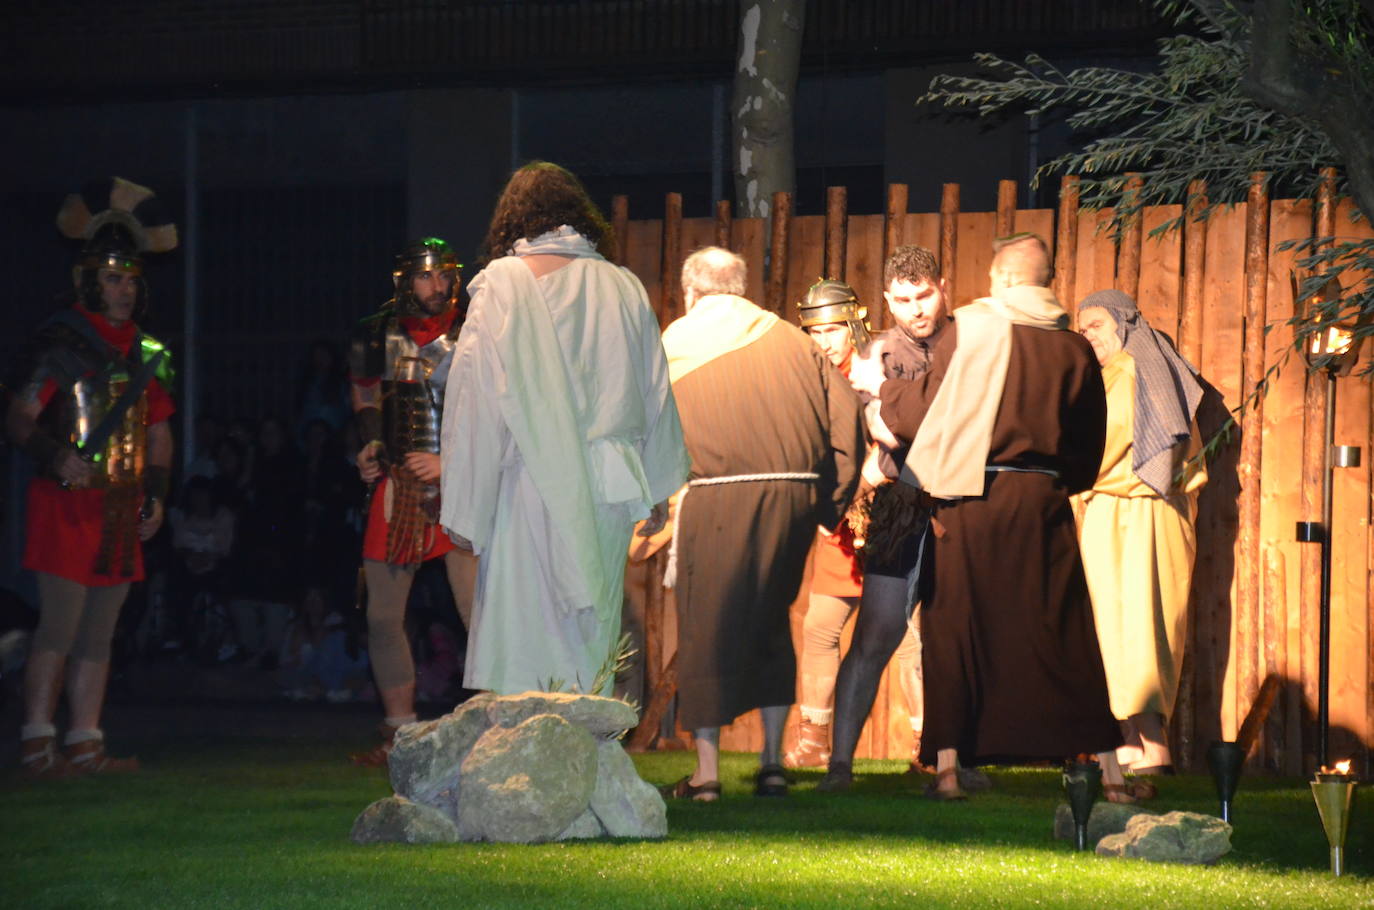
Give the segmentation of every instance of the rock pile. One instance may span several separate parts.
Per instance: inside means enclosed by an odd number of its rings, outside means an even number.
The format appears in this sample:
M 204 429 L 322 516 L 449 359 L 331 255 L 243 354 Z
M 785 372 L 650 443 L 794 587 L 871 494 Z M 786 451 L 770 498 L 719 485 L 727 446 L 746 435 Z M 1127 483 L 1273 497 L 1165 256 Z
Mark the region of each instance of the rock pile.
M 1162 815 L 1149 812 L 1137 806 L 1099 802 L 1094 805 L 1088 823 L 1088 841 L 1096 844 L 1097 855 L 1146 859 L 1151 861 L 1190 864 L 1212 864 L 1231 850 L 1231 826 L 1219 818 L 1199 813 L 1175 811 Z M 1067 804 L 1060 804 L 1056 809 L 1054 836 L 1059 839 L 1073 840 L 1074 829 L 1071 811 Z
M 606 836 L 650 838 L 666 836 L 666 807 L 657 790 L 640 778 L 616 737 L 637 723 L 636 711 L 626 703 L 609 698 L 561 693 L 532 692 L 513 696 L 478 695 L 438 720 L 406 725 L 398 731 L 388 765 L 394 795 L 373 803 L 358 816 L 350 836 L 357 843 L 390 842 L 427 843 L 483 840 L 524 843 Z

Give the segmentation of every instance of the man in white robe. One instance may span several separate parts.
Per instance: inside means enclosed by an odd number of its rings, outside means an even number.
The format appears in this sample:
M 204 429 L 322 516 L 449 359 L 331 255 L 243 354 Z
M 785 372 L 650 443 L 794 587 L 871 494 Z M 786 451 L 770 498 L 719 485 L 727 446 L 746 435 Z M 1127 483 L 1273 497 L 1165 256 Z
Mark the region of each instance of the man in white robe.
M 511 255 L 492 261 L 470 284 L 471 306 L 453 356 L 443 421 L 441 526 L 470 545 L 480 559 L 464 681 L 465 686 L 505 694 L 557 686 L 588 692 L 618 641 L 626 551 L 634 522 L 652 515 L 661 527 L 667 497 L 685 482 L 689 466 L 657 324 L 641 284 L 633 274 L 604 260 L 583 236 L 566 226 L 530 241 L 518 241 Z M 598 694 L 609 694 L 611 680 L 604 680 Z

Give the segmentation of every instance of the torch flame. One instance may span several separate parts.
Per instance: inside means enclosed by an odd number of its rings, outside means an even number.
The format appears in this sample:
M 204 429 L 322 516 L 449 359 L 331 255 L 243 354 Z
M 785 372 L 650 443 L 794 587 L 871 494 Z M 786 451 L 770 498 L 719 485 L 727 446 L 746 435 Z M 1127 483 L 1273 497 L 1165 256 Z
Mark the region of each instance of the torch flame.
M 1344 775 L 1349 774 L 1351 764 L 1351 760 L 1342 760 L 1344 761 L 1337 762 L 1335 766 L 1335 772 Z

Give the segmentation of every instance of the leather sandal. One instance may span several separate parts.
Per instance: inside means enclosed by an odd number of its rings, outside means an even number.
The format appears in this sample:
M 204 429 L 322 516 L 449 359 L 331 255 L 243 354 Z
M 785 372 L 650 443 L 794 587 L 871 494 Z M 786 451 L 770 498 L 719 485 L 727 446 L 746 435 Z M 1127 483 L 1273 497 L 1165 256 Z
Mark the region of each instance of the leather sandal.
M 964 801 L 968 799 L 968 795 L 959 785 L 958 768 L 948 768 L 937 773 L 934 780 L 927 785 L 923 793 L 926 798 L 937 801 Z M 954 780 L 955 786 L 951 789 L 941 788 L 940 783 Z
M 1138 803 L 1142 797 L 1137 794 L 1135 787 L 1131 782 L 1120 785 L 1103 783 L 1102 788 L 1106 801 L 1117 804 L 1130 805 Z
M 755 784 L 754 795 L 758 797 L 784 797 L 788 795 L 788 778 L 782 766 L 775 764 L 770 764 L 761 767 L 755 778 Z
M 30 779 L 64 779 L 81 776 L 81 772 L 73 766 L 65 756 L 57 750 L 55 736 L 41 736 L 21 740 L 20 757 L 22 773 Z
M 384 723 L 378 725 L 378 732 L 382 740 L 380 744 L 368 750 L 350 755 L 350 761 L 355 765 L 363 767 L 387 767 L 390 753 L 392 749 L 395 734 L 398 728 Z
M 103 739 L 92 739 L 69 746 L 65 750 L 66 758 L 78 773 L 89 774 L 133 773 L 142 769 L 138 757 L 117 758 L 110 756 L 105 750 Z
M 661 795 L 666 799 L 688 799 L 696 801 L 709 802 L 719 799 L 721 795 L 721 784 L 717 781 L 707 781 L 697 785 L 691 784 L 691 776 L 689 775 L 674 783 L 660 788 Z

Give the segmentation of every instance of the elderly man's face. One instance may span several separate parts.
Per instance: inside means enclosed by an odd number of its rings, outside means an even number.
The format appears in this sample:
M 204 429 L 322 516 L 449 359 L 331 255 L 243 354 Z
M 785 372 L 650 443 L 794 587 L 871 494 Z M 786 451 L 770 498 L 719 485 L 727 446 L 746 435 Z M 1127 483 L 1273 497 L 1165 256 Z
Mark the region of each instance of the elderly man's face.
M 914 283 L 904 279 L 894 279 L 883 293 L 893 320 L 914 339 L 924 339 L 934 334 L 946 318 L 945 281 L 934 282 L 924 279 Z
M 852 332 L 845 322 L 810 326 L 806 330 L 822 350 L 833 365 L 839 367 L 854 347 Z
M 1087 307 L 1079 312 L 1079 332 L 1088 340 L 1100 364 L 1104 364 L 1114 354 L 1122 348 L 1122 343 L 1117 333 L 1118 323 L 1109 311 L 1100 307 Z

